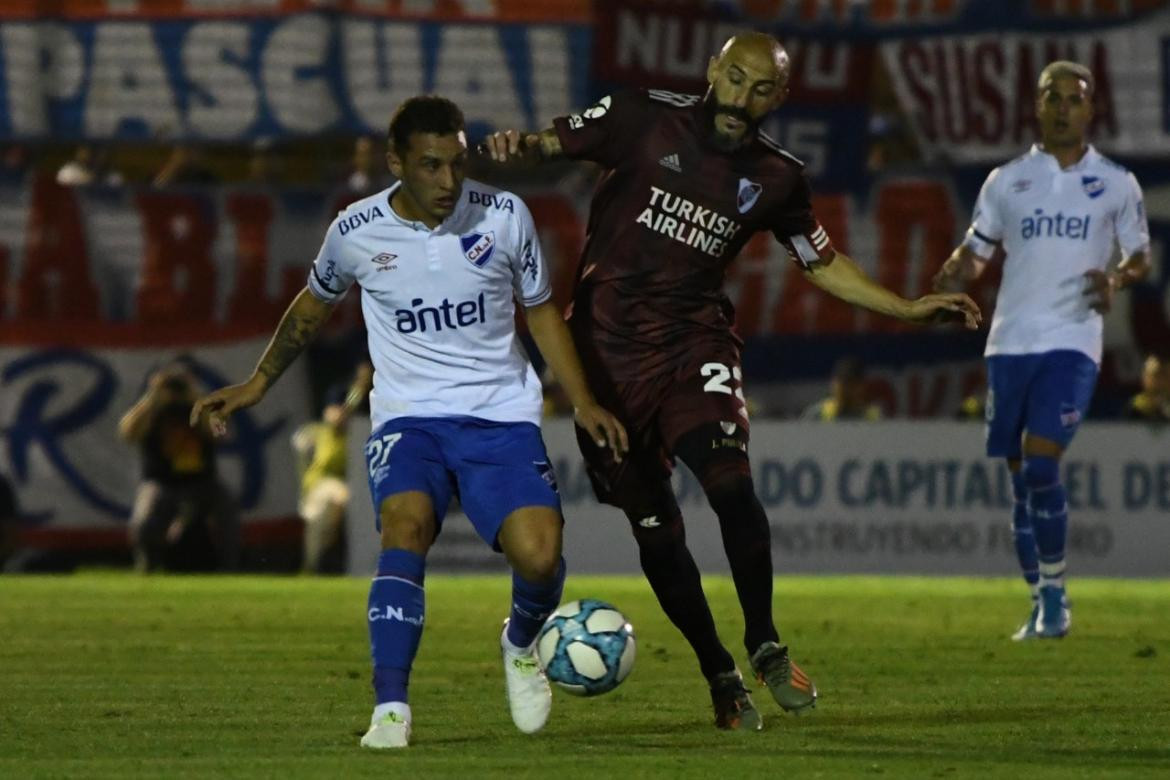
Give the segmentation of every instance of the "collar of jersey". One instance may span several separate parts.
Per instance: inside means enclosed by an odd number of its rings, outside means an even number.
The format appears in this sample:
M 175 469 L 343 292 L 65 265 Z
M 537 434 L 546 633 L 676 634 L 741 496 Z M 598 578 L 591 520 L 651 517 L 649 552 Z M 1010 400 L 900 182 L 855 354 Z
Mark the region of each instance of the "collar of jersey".
M 1074 172 L 1084 170 L 1094 162 L 1099 155 L 1092 144 L 1087 144 L 1085 153 L 1077 162 L 1067 168 L 1061 168 L 1054 155 L 1050 154 L 1040 147 L 1038 143 L 1034 143 L 1031 150 L 1031 155 L 1043 158 L 1045 165 L 1054 172 Z
M 466 190 L 464 189 L 456 203 L 453 213 L 433 229 L 429 228 L 426 224 L 420 221 L 406 219 L 397 213 L 391 202 L 393 196 L 402 183 L 398 180 L 386 190 L 385 199 L 391 218 L 399 225 L 419 232 L 430 233 L 439 232 L 460 214 L 465 200 Z

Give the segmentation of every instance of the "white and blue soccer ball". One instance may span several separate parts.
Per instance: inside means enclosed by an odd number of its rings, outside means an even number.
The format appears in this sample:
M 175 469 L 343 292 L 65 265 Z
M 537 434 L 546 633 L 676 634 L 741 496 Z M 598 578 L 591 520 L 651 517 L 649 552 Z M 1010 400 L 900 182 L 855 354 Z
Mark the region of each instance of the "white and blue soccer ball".
M 633 627 L 620 611 L 608 603 L 593 599 L 582 599 L 565 603 L 552 613 L 541 630 L 537 643 L 537 659 L 550 681 L 573 695 L 592 696 L 611 691 L 629 675 L 635 661 L 636 645 Z

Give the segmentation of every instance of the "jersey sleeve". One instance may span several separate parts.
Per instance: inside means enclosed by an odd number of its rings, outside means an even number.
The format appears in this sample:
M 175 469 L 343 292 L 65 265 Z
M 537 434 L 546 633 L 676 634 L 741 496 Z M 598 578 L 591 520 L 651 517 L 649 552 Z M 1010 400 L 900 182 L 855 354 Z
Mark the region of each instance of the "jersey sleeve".
M 625 91 L 606 96 L 580 113 L 553 119 L 553 127 L 557 134 L 564 154 L 571 159 L 592 161 L 608 167 L 615 167 L 622 156 L 629 148 L 632 138 L 637 137 L 644 128 L 638 129 L 639 120 L 643 116 L 646 99 L 642 93 L 635 91 Z
M 344 297 L 354 280 L 353 271 L 346 259 L 338 229 L 339 216 L 330 226 L 317 256 L 311 268 L 308 279 L 308 288 L 313 295 L 324 302 L 333 303 Z
M 980 191 L 974 210 L 971 224 L 962 243 L 979 257 L 985 259 L 991 258 L 1003 238 L 1003 227 L 999 204 L 998 185 L 1000 177 L 1000 169 L 996 168 L 986 179 Z
M 1126 173 L 1127 186 L 1125 192 L 1125 198 L 1116 220 L 1117 240 L 1126 257 L 1149 249 L 1149 231 L 1141 187 L 1132 173 Z
M 804 175 L 800 174 L 788 197 L 779 208 L 772 221 L 771 229 L 776 238 L 784 247 L 792 260 L 806 270 L 817 264 L 830 262 L 836 253 L 830 238 L 813 213 L 811 202 L 811 189 Z
M 520 198 L 513 196 L 516 206 L 516 240 L 512 270 L 515 295 L 526 309 L 547 302 L 551 297 L 551 282 L 547 264 L 543 255 L 531 213 Z

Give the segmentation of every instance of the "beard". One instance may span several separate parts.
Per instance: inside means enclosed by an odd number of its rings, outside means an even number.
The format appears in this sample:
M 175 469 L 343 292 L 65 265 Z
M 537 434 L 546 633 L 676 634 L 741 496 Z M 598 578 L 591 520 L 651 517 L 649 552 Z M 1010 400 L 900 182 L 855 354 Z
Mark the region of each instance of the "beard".
M 714 146 L 725 152 L 733 151 L 753 137 L 760 123 L 758 119 L 753 118 L 745 109 L 719 103 L 713 89 L 709 89 L 702 102 L 707 121 L 708 136 Z M 742 134 L 737 140 L 718 132 L 715 121 L 720 114 L 728 116 L 743 122 L 745 126 Z

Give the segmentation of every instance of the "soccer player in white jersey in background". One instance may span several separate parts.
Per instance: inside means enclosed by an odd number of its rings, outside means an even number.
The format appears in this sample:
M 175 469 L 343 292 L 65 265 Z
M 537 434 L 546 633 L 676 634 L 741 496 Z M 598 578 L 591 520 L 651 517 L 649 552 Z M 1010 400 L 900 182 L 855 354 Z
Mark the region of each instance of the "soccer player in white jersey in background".
M 986 444 L 988 456 L 1005 458 L 1012 475 L 1014 494 L 1013 530 L 1017 555 L 1034 602 L 1028 620 L 1011 637 L 1016 640 L 1063 637 L 1069 630 L 1071 615 L 1065 592 L 1066 493 L 1060 479 L 1059 463 L 1090 403 L 1102 350 L 1103 320 L 1116 292 L 1142 279 L 1149 270 L 1148 231 L 1139 184 L 1130 172 L 1098 153 L 1086 140 L 1093 113 L 1094 78 L 1087 67 L 1060 60 L 1046 66 L 1039 77 L 1036 109 L 1041 139 L 1028 153 L 992 171 L 981 189 L 968 234 L 935 277 L 936 288 L 947 289 L 978 276 L 999 247 L 1005 255 L 1001 284 L 986 346 L 988 381 Z M 1119 245 L 1122 261 L 1112 270 L 1107 269 Z
M 390 120 L 388 162 L 399 183 L 349 206 L 332 222 L 304 289 L 291 304 L 251 378 L 202 398 L 191 413 L 193 422 L 206 413 L 220 434 L 229 413 L 256 403 L 310 341 L 353 282 L 358 284 L 375 372 L 371 403 L 373 430 L 366 447 L 370 487 L 381 534 L 382 551 L 370 591 L 368 613 L 376 707 L 362 747 L 397 748 L 408 746 L 412 719 L 406 688 L 423 629 L 425 556 L 437 535 L 454 491 L 480 537 L 506 556 L 513 571 L 512 609 L 500 639 L 511 715 L 521 732 L 536 732 L 547 722 L 552 694 L 533 654 L 537 631 L 560 600 L 565 574 L 560 503 L 551 466 L 540 434 L 541 384 L 514 331 L 514 299 L 521 301 L 534 340 L 574 405 L 576 424 L 619 456 L 627 449 L 626 432 L 613 416 L 599 406 L 587 386 L 570 336 L 551 295 L 549 277 L 530 213 L 518 196 L 463 178 L 467 150 L 462 113 L 452 102 L 432 95 L 408 99 Z

